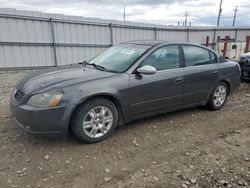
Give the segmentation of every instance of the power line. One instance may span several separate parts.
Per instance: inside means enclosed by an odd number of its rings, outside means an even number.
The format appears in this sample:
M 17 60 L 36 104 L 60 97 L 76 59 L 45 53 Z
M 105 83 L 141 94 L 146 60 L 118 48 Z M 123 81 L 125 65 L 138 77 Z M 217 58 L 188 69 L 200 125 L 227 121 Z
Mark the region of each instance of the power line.
M 126 18 L 126 6 L 124 5 L 123 18 L 125 23 L 126 19 L 125 16 Z
M 187 21 L 189 14 L 189 12 L 185 12 L 184 16 L 185 16 L 184 26 L 186 27 L 187 25 Z
M 235 6 L 234 12 L 233 25 L 232 24 L 233 28 L 235 26 L 235 22 L 237 14 L 237 11 L 239 11 L 238 8 L 238 6 Z
M 222 12 L 222 0 L 220 0 L 220 4 L 218 16 L 217 23 L 217 28 L 219 26 L 221 14 Z

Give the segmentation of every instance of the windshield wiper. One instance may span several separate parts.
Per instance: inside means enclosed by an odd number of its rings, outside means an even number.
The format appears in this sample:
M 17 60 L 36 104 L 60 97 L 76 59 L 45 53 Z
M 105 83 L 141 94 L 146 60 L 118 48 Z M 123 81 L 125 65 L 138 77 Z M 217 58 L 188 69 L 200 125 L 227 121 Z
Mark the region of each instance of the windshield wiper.
M 88 63 L 87 61 L 83 61 L 83 62 L 78 63 L 84 65 L 82 66 L 90 65 L 94 67 L 99 70 L 104 71 L 105 71 L 105 67 L 98 65 L 94 63 Z
M 83 65 L 88 62 L 85 60 L 81 62 L 78 62 L 78 64 Z

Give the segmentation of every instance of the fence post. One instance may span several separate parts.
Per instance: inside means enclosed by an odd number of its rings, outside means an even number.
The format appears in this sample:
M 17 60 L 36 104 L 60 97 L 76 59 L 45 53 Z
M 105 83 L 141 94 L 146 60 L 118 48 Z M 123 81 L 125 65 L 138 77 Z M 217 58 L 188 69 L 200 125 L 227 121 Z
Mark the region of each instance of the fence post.
M 237 42 L 238 34 L 238 29 L 236 27 L 235 32 L 235 42 Z
M 52 38 L 52 42 L 54 53 L 55 66 L 58 66 L 57 58 L 56 47 L 55 39 L 54 24 L 52 16 L 50 19 L 51 27 Z
M 246 36 L 246 41 L 245 52 L 246 54 L 249 50 L 250 42 L 250 36 Z
M 214 29 L 213 38 L 213 49 L 216 50 L 216 45 L 218 41 L 216 43 L 216 28 Z
M 187 30 L 187 42 L 189 42 L 189 36 L 190 32 L 189 34 L 189 28 L 185 29 Z
M 154 30 L 154 39 L 157 40 L 157 27 L 155 27 Z
M 224 46 L 223 51 L 223 57 L 226 58 L 226 53 L 228 41 L 230 37 L 229 36 L 225 36 Z
M 113 30 L 112 23 L 109 24 L 110 30 L 110 45 L 113 46 Z
M 209 44 L 209 36 L 206 36 L 206 42 L 205 44 L 208 48 Z

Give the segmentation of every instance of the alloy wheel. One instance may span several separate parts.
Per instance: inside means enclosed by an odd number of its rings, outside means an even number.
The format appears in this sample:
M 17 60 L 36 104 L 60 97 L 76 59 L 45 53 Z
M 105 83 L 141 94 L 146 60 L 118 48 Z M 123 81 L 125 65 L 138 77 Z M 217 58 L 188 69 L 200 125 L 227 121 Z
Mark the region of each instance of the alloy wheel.
M 92 138 L 98 138 L 103 136 L 111 129 L 113 122 L 113 115 L 111 111 L 108 107 L 104 106 L 97 106 L 88 111 L 83 120 L 83 124 L 82 126 L 84 131 L 86 135 Z
M 219 107 L 223 105 L 226 99 L 227 94 L 227 90 L 225 86 L 224 85 L 220 85 L 219 88 L 218 86 L 214 93 L 214 98 L 213 96 L 215 106 Z

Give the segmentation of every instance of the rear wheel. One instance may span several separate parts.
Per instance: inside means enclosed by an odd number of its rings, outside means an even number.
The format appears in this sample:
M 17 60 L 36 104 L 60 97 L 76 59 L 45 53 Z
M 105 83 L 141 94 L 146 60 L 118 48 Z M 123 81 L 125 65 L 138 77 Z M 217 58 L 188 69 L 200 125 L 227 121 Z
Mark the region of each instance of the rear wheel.
M 76 112 L 73 117 L 72 122 L 72 129 L 75 136 L 82 141 L 89 143 L 94 143 L 102 140 L 110 136 L 116 128 L 118 120 L 118 112 L 115 106 L 112 102 L 107 99 L 103 98 L 97 98 L 90 100 L 83 104 Z
M 222 82 L 221 82 L 217 84 L 216 85 L 212 91 L 210 95 L 209 101 L 208 103 L 208 107 L 212 110 L 217 110 L 221 109 L 224 104 L 225 104 L 228 94 L 228 87 L 226 83 Z

